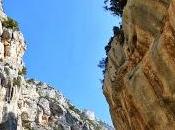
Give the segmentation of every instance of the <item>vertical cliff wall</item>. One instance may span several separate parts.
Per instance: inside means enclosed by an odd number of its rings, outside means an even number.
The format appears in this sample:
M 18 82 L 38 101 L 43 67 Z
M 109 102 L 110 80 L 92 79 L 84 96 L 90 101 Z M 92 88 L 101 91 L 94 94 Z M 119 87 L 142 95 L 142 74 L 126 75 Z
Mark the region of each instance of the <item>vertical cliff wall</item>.
M 24 66 L 22 58 L 22 57 L 26 48 L 25 42 L 22 33 L 19 31 L 17 22 L 10 18 L 6 16 L 6 15 L 3 11 L 2 5 L 2 1 L 0 1 L 0 129 L 3 130 L 10 128 L 10 130 L 14 130 L 17 129 L 18 106 L 18 102 L 20 98 L 21 92 L 21 88 L 18 86 L 22 85 L 22 80 L 24 80 L 24 75 L 19 73 L 24 69 Z
M 0 0 L 0 130 L 114 130 L 114 128 L 96 118 L 94 113 L 90 111 L 86 110 L 80 110 L 75 106 L 60 92 L 56 90 L 48 84 L 32 79 L 26 79 L 26 69 L 22 58 L 26 49 L 25 41 L 22 33 L 21 33 L 17 22 L 11 18 L 6 16 L 6 15 L 3 11 L 2 4 L 2 0 Z
M 110 107 L 110 110 L 114 125 L 119 130 L 175 130 L 175 57 L 175 0 L 128 0 L 124 9 L 122 21 L 123 28 L 120 30 L 124 32 L 124 41 L 120 39 L 120 35 L 115 36 L 113 39 L 110 50 L 108 53 L 108 61 L 105 74 L 104 86 L 103 90 Z

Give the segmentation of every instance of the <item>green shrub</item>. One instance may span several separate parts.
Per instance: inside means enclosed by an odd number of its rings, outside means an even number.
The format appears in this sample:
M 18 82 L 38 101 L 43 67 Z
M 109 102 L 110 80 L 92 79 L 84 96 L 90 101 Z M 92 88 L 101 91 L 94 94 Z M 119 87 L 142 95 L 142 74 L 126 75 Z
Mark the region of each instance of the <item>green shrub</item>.
M 76 109 L 74 105 L 69 105 L 69 109 L 73 111 Z
M 13 86 L 17 85 L 19 88 L 21 85 L 21 78 L 19 77 L 15 78 L 13 80 Z
M 103 59 L 99 61 L 98 67 L 102 69 L 103 76 L 105 73 L 108 61 L 108 60 L 107 56 L 106 58 L 101 58 Z
M 17 22 L 18 21 L 16 21 L 9 17 L 7 17 L 7 19 L 2 22 L 2 26 L 7 27 L 5 28 L 9 28 L 15 30 L 19 30 L 19 26 Z
M 41 86 L 45 84 L 44 83 L 40 81 L 37 85 L 37 86 Z
M 116 39 L 117 37 L 117 41 L 122 45 L 124 44 L 124 33 L 122 29 L 122 25 L 119 26 L 121 27 L 114 26 L 113 29 L 113 36 L 110 38 L 108 43 L 105 47 L 106 57 L 99 61 L 98 67 L 102 69 L 103 76 L 104 76 L 107 68 L 108 60 L 108 56 L 109 52 L 111 49 L 111 45 L 115 37 Z M 101 79 L 100 80 L 102 84 L 103 85 L 104 83 L 104 79 L 105 78 Z M 103 89 L 104 86 L 102 86 Z
M 122 16 L 124 7 L 126 5 L 127 1 L 128 0 L 106 0 L 104 1 L 105 5 L 104 8 L 109 11 L 110 11 L 115 15 Z
M 10 64 L 9 63 L 5 63 L 5 66 L 9 66 L 10 68 Z
M 10 75 L 10 71 L 9 68 L 5 67 L 4 68 L 5 73 L 9 76 Z
M 34 83 L 35 79 L 31 78 L 32 79 L 28 79 L 27 82 L 28 83 Z
M 21 69 L 18 73 L 18 75 L 26 75 L 27 73 L 27 68 L 23 66 L 22 71 Z
M 64 127 L 60 124 L 58 125 L 53 127 L 53 130 L 64 130 Z

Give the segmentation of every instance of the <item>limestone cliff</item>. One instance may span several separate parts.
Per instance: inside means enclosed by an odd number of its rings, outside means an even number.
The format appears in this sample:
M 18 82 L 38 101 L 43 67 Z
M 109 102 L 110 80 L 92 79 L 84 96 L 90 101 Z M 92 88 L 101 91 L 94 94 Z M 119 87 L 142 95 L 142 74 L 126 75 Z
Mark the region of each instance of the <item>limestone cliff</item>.
M 81 110 L 77 108 L 67 99 L 61 93 L 45 83 L 31 79 L 25 79 L 26 69 L 22 58 L 26 48 L 26 46 L 24 38 L 22 34 L 19 30 L 18 23 L 14 20 L 6 16 L 3 11 L 2 4 L 2 0 L 0 0 L 0 130 L 113 130 L 113 128 L 105 123 L 99 120 L 95 117 L 94 113 L 87 110 Z
M 103 89 L 107 100 L 110 106 L 110 110 L 114 125 L 119 130 L 175 130 L 175 57 L 175 0 L 127 0 L 127 3 L 123 11 L 122 24 L 123 28 L 120 31 L 124 33 L 123 40 L 121 40 L 120 34 L 114 37 L 108 54 L 108 61 L 105 73 L 104 87 Z

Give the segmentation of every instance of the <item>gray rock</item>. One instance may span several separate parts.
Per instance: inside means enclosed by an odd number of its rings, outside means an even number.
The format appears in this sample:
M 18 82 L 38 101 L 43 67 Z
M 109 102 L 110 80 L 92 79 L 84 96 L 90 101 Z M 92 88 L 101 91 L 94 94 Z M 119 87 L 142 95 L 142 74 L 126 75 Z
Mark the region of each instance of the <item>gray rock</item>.
M 14 114 L 15 113 L 10 112 L 12 113 L 7 113 L 3 118 L 7 120 L 3 122 L 0 124 L 0 130 L 17 130 L 17 120 Z
M 43 109 L 44 113 L 45 114 L 49 116 L 51 114 L 49 105 L 49 101 L 45 98 L 40 98 L 38 105 Z
M 12 38 L 12 30 L 10 29 L 5 28 L 3 29 L 2 38 L 4 40 L 8 40 Z

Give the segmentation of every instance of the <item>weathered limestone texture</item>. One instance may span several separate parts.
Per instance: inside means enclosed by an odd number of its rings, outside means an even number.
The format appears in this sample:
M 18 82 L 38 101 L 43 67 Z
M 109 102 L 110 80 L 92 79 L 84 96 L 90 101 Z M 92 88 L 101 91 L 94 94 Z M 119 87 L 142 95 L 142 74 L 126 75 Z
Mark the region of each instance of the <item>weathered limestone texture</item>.
M 24 63 L 22 58 L 26 49 L 26 44 L 23 35 L 19 30 L 17 22 L 10 18 L 5 15 L 2 8 L 2 0 L 0 0 L 0 130 L 114 130 L 114 128 L 103 122 L 99 120 L 97 120 L 93 112 L 87 113 L 77 108 L 67 99 L 63 96 L 64 95 L 47 84 L 33 79 L 26 79 L 26 71 Z
M 106 68 L 104 84 L 103 90 L 110 107 L 110 110 L 114 125 L 119 130 L 175 130 L 175 0 L 128 0 L 124 9 L 122 21 L 124 36 L 124 42 L 119 41 L 119 36 L 114 36 L 112 43 L 111 48 L 108 54 L 108 63 Z

